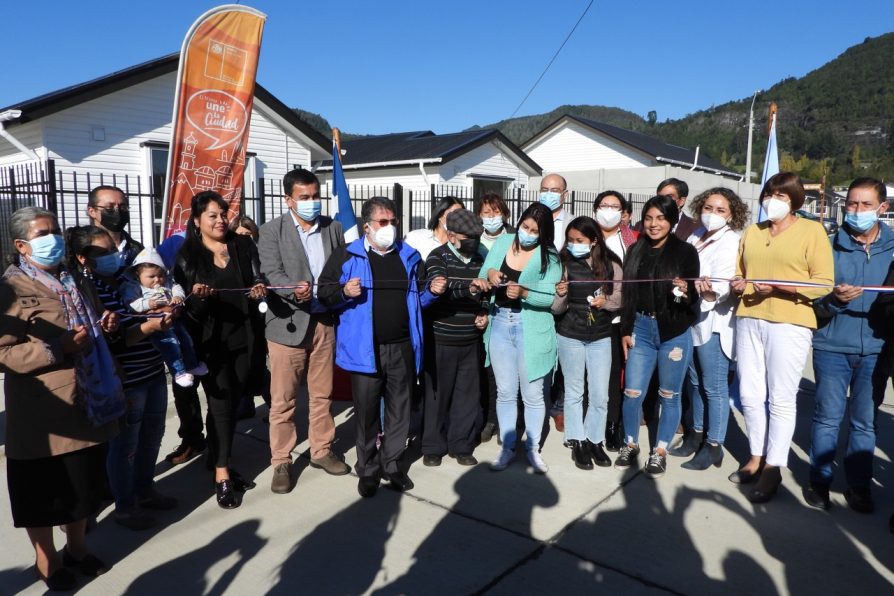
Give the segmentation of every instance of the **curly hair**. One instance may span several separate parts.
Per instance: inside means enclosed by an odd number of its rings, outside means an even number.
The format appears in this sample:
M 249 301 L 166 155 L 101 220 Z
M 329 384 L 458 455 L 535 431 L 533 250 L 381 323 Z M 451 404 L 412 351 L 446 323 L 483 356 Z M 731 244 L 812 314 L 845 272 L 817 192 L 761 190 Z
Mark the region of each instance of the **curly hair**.
M 731 214 L 731 218 L 729 224 L 730 228 L 736 231 L 741 231 L 748 223 L 750 216 L 750 212 L 748 206 L 739 197 L 735 192 L 727 188 L 720 187 L 716 187 L 707 190 L 701 193 L 690 203 L 689 210 L 696 221 L 700 221 L 702 208 L 709 197 L 716 194 L 724 197 L 728 202 Z

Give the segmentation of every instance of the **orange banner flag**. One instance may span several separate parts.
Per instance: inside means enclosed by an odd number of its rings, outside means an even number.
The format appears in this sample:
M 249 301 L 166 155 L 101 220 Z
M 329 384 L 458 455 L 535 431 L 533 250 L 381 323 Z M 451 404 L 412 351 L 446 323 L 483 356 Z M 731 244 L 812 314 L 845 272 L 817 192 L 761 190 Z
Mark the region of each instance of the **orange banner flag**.
M 239 5 L 223 5 L 210 10 L 201 16 L 188 31 L 181 50 L 175 99 L 165 198 L 163 205 L 161 239 L 185 229 L 191 215 L 191 199 L 198 192 L 212 190 L 220 193 L 228 203 L 231 216 L 239 212 L 259 52 L 266 15 L 252 8 Z

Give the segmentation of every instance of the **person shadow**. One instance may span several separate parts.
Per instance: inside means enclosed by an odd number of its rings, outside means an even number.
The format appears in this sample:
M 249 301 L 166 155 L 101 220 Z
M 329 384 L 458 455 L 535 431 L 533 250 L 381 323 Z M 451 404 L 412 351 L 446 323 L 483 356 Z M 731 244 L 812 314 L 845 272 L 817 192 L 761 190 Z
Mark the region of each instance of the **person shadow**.
M 267 541 L 258 535 L 260 520 L 255 519 L 242 522 L 230 528 L 206 544 L 151 569 L 134 579 L 123 593 L 134 594 L 160 594 L 171 589 L 176 581 L 175 593 L 183 594 L 202 594 L 206 596 L 214 596 L 226 593 L 230 585 L 242 569 L 263 548 Z M 217 563 L 235 556 L 237 560 L 231 565 L 211 583 L 208 576 L 205 572 Z
M 504 568 L 500 567 L 505 556 L 505 570 L 511 569 L 518 559 L 542 549 L 543 543 L 535 537 L 533 518 L 535 509 L 556 507 L 560 501 L 558 491 L 548 477 L 526 472 L 522 466 L 515 465 L 497 475 L 487 469 L 487 465 L 479 464 L 463 474 L 454 484 L 457 500 L 414 551 L 410 568 L 403 574 L 372 592 L 380 596 L 426 592 L 436 594 L 471 594 L 485 589 Z M 488 540 L 476 540 L 475 536 L 487 536 Z M 488 527 L 486 532 L 481 531 L 482 524 Z M 495 533 L 494 527 L 505 531 Z

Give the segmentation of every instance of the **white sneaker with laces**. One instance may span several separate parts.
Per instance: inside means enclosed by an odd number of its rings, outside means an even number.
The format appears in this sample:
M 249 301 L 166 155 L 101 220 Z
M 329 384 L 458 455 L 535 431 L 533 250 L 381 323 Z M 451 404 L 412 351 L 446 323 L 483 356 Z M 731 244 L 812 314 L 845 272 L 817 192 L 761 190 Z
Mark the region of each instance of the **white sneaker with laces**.
M 497 458 L 490 465 L 490 469 L 493 471 L 502 471 L 506 469 L 515 457 L 515 452 L 502 448 Z
M 528 461 L 536 473 L 541 474 L 546 474 L 549 468 L 542 458 L 538 450 L 534 449 L 527 452 Z

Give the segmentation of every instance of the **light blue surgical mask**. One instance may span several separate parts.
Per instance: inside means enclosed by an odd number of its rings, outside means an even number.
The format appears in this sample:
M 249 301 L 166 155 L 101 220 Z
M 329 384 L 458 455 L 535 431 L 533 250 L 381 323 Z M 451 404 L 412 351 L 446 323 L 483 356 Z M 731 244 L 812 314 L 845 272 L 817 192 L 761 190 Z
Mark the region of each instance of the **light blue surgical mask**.
M 482 218 L 482 224 L 484 228 L 488 233 L 492 234 L 496 233 L 502 229 L 504 225 L 502 218 L 503 217 L 497 216 L 494 217 Z
M 61 262 L 65 251 L 64 237 L 57 234 L 50 234 L 35 238 L 30 241 L 25 241 L 31 246 L 32 252 L 29 258 L 35 263 L 44 267 L 55 267 Z
M 846 213 L 844 221 L 851 229 L 857 232 L 862 233 L 866 232 L 874 226 L 878 220 L 878 215 L 876 211 L 862 211 L 864 212 Z
M 321 200 L 311 200 L 309 201 L 295 201 L 296 209 L 295 209 L 297 216 L 306 221 L 315 221 L 321 213 Z
M 105 277 L 111 277 L 119 270 L 122 264 L 121 261 L 121 257 L 122 253 L 118 252 L 114 252 L 94 259 L 94 265 L 93 269 L 96 274 Z
M 525 229 L 519 229 L 517 232 L 517 236 L 520 246 L 528 248 L 536 245 L 539 240 L 539 235 L 530 234 Z
M 571 255 L 576 258 L 581 258 L 589 255 L 591 250 L 591 244 L 581 244 L 575 243 L 573 244 L 566 244 L 566 247 Z
M 544 191 L 539 194 L 539 202 L 543 204 L 552 211 L 557 210 L 561 205 L 561 193 Z

